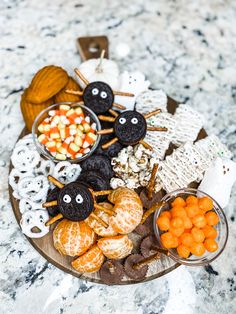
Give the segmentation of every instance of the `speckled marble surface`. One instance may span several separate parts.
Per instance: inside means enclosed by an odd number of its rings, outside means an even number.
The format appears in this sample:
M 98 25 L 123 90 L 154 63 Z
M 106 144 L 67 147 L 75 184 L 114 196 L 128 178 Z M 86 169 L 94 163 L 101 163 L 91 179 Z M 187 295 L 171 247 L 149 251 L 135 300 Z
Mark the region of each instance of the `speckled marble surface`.
M 80 61 L 75 46 L 75 38 L 79 36 L 105 34 L 109 36 L 111 57 L 116 58 L 116 45 L 123 42 L 129 44 L 132 53 L 118 62 L 122 69 L 140 70 L 146 73 L 153 87 L 162 87 L 169 95 L 178 100 L 187 102 L 206 115 L 208 123 L 205 129 L 218 135 L 236 155 L 236 53 L 236 4 L 234 0 L 222 1 L 144 1 L 140 0 L 134 1 L 56 0 L 52 1 L 6 0 L 0 2 L 0 32 L 1 36 L 0 53 L 0 113 L 0 247 L 0 313 L 28 314 L 35 313 L 65 314 L 76 313 L 163 313 L 167 314 L 176 313 L 236 313 L 236 266 L 235 262 L 236 244 L 236 229 L 235 225 L 236 211 L 236 191 L 234 187 L 230 204 L 226 211 L 230 229 L 228 244 L 223 254 L 207 268 L 191 268 L 181 267 L 160 279 L 148 283 L 125 287 L 109 287 L 83 282 L 64 273 L 48 263 L 32 248 L 21 232 L 15 220 L 9 201 L 7 184 L 9 159 L 15 142 L 23 126 L 19 105 L 21 91 L 29 82 L 36 70 L 47 64 L 55 64 L 63 66 L 70 72 Z

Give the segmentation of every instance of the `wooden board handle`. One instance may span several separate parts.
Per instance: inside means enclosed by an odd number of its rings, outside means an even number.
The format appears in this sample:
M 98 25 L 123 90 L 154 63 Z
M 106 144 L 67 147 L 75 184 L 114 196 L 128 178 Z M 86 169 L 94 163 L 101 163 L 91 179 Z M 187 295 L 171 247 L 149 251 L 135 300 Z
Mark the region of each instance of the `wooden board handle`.
M 86 61 L 86 60 L 94 58 L 100 58 L 100 57 L 102 50 L 105 50 L 105 54 L 104 56 L 105 58 L 109 58 L 109 50 L 108 52 L 109 46 L 109 42 L 107 37 L 105 36 L 93 36 L 89 37 L 81 37 L 77 38 L 77 45 L 78 51 L 81 57 L 82 61 Z

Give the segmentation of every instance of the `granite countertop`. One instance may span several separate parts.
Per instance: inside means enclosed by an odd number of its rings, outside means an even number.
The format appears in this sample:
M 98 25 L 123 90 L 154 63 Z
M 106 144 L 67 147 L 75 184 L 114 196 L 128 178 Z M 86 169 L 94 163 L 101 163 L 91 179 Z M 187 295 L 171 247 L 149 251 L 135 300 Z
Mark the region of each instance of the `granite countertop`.
M 0 313 L 28 314 L 48 313 L 52 314 L 103 313 L 163 313 L 167 314 L 178 313 L 216 313 L 227 314 L 236 312 L 236 266 L 235 262 L 236 242 L 236 229 L 235 225 L 236 209 L 236 189 L 234 189 L 230 204 L 226 210 L 230 231 L 228 244 L 222 255 L 210 265 L 204 268 L 189 268 L 182 266 L 168 275 L 148 283 L 131 286 L 109 287 L 85 282 L 72 277 L 51 265 L 35 251 L 21 232 L 14 217 L 9 200 L 8 191 L 8 168 L 11 152 L 23 125 L 19 104 L 22 90 L 26 87 L 37 70 L 47 64 L 54 64 L 63 66 L 70 72 L 80 61 L 75 45 L 75 40 L 78 36 L 106 34 L 110 40 L 110 57 L 116 59 L 122 69 L 143 71 L 151 82 L 153 88 L 162 88 L 173 98 L 192 105 L 205 115 L 207 122 L 207 131 L 218 135 L 236 155 L 236 69 L 236 1 L 172 1 L 138 0 L 134 1 L 56 0 L 52 1 L 6 0 L 0 2 L 0 31 L 1 35 L 0 54 L 0 173 Z M 117 59 L 116 47 L 120 42 L 130 45 L 131 53 L 124 59 Z

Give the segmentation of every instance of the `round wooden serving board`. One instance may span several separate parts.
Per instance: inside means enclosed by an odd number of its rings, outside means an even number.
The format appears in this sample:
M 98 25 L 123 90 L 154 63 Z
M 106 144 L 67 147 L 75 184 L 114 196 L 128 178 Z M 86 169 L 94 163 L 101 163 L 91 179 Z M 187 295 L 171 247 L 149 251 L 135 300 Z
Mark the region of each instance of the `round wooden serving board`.
M 71 267 L 71 262 L 74 258 L 68 256 L 64 256 L 59 253 L 54 247 L 52 237 L 52 233 L 55 223 L 53 228 L 52 225 L 50 232 L 42 238 L 37 239 L 27 238 L 28 240 L 39 253 L 49 262 L 60 269 L 76 277 L 86 280 L 98 283 L 102 283 L 99 277 L 96 273 L 92 274 L 87 273 L 85 274 L 78 273 L 76 270 Z M 180 265 L 164 255 L 159 261 L 158 266 L 155 273 L 151 275 L 146 277 L 142 282 L 144 282 L 155 279 L 164 275 L 177 268 Z M 13 189 L 9 186 L 10 199 L 15 216 L 18 223 L 20 225 L 21 214 L 19 208 L 19 201 L 13 197 Z M 178 106 L 177 102 L 170 98 L 168 98 L 168 112 L 173 114 Z M 130 279 L 121 282 L 122 286 L 123 285 L 139 283 Z M 199 132 L 198 140 L 203 138 L 207 135 L 204 129 Z M 28 132 L 26 128 L 24 128 L 19 137 L 18 140 L 25 136 Z M 170 148 L 167 154 L 171 153 L 174 148 Z M 12 168 L 12 163 L 10 163 L 10 172 Z

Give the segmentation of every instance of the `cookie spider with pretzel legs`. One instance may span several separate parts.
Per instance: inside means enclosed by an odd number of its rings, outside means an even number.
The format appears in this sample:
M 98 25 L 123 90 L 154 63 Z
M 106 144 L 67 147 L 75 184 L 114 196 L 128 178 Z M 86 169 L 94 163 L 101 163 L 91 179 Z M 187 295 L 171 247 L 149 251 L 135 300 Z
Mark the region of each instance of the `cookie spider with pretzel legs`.
M 106 83 L 101 81 L 89 82 L 77 68 L 74 71 L 83 82 L 86 85 L 83 91 L 66 90 L 67 93 L 82 96 L 84 105 L 88 107 L 92 110 L 97 114 L 108 112 L 106 111 L 113 112 L 112 107 L 123 110 L 127 108 L 114 102 L 115 95 L 130 97 L 134 97 L 134 95 L 130 93 L 115 91 L 113 91 L 111 87 Z

